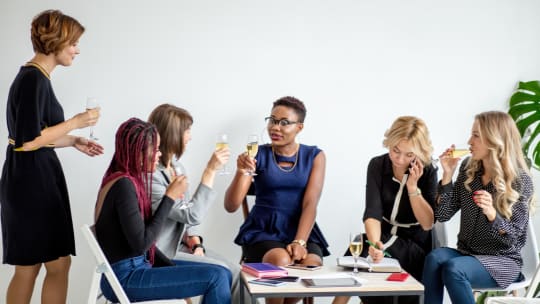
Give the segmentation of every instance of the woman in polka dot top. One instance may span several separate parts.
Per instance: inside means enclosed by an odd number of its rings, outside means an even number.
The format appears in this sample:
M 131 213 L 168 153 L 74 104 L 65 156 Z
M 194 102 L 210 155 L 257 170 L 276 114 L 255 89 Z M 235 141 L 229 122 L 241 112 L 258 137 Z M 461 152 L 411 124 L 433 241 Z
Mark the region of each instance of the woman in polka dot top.
M 435 212 L 436 218 L 442 222 L 449 220 L 457 211 L 461 210 L 460 229 L 458 236 L 457 249 L 447 248 L 440 248 L 431 252 L 426 259 L 423 276 L 425 288 L 425 303 L 435 304 L 443 302 L 443 287 L 446 287 L 453 303 L 474 303 L 472 288 L 508 287 L 511 283 L 522 279 L 521 270 L 522 265 L 521 250 L 525 243 L 533 185 L 530 174 L 521 150 L 520 135 L 512 118 L 506 113 L 492 111 L 476 115 L 469 141 L 471 156 L 461 164 L 457 180 L 452 184 L 452 177 L 460 159 L 451 157 L 453 146 L 440 156 L 443 175 L 439 187 L 439 200 Z

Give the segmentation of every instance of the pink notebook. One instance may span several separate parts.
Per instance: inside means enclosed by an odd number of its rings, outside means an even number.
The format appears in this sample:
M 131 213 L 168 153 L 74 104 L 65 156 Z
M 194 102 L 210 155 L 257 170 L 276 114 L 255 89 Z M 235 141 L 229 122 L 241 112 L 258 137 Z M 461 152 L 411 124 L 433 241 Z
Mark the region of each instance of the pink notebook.
M 258 278 L 263 278 L 280 277 L 288 275 L 288 271 L 285 269 L 274 265 L 269 263 L 242 263 L 242 271 L 247 273 Z

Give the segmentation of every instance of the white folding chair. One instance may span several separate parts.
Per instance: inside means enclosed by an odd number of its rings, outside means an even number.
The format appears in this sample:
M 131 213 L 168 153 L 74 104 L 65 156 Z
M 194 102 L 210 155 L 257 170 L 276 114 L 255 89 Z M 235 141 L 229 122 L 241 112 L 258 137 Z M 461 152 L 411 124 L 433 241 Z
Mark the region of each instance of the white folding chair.
M 491 297 L 486 299 L 486 304 L 540 304 L 540 299 L 538 298 L 515 297 Z
M 96 264 L 95 271 L 93 275 L 88 300 L 88 304 L 97 304 L 99 300 L 102 296 L 99 288 L 101 276 L 104 275 L 111 286 L 113 291 L 121 304 L 129 304 L 131 303 L 120 284 L 109 263 L 99 245 L 92 229 L 89 225 L 85 224 L 81 228 L 83 234 L 94 256 Z M 136 303 L 155 304 L 174 304 L 187 303 L 181 299 L 176 299 L 174 300 L 157 300 L 138 302 Z
M 431 231 L 432 239 L 432 249 L 449 246 L 448 245 L 448 238 L 446 224 L 447 223 L 443 222 L 436 221 L 433 226 Z
M 522 289 L 524 289 L 530 286 L 535 286 L 527 291 L 527 294 L 534 293 L 534 290 L 538 284 L 539 277 L 537 268 L 539 267 L 539 255 L 535 232 L 531 218 L 529 222 L 527 229 L 527 237 L 526 242 L 522 250 L 523 265 L 522 272 L 525 278 L 523 281 L 510 284 L 507 288 L 494 288 L 480 289 L 474 288 L 474 292 L 495 291 L 505 291 L 507 294 Z M 533 278 L 537 285 L 531 285 Z

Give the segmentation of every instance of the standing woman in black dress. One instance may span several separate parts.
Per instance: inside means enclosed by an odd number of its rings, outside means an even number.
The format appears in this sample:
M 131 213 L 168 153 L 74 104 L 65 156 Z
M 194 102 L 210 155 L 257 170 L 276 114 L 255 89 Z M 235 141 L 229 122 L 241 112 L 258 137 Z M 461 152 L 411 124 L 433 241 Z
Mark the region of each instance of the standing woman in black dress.
M 8 97 L 6 114 L 9 138 L 5 161 L 0 182 L 0 197 L 3 249 L 3 263 L 15 265 L 15 271 L 7 290 L 6 303 L 30 303 L 35 280 L 43 264 L 46 270 L 42 291 L 41 303 L 66 303 L 68 276 L 71 261 L 70 255 L 75 255 L 74 235 L 66 181 L 55 148 L 72 147 L 90 156 L 95 156 L 103 153 L 102 146 L 85 138 L 67 135 L 72 130 L 95 125 L 99 117 L 99 109 L 84 111 L 65 121 L 63 110 L 55 96 L 50 81 L 50 75 L 56 66 L 70 66 L 79 52 L 78 41 L 85 28 L 75 19 L 56 10 L 47 10 L 35 17 L 31 26 L 31 38 L 35 55 L 29 62 L 22 66 L 11 86 Z

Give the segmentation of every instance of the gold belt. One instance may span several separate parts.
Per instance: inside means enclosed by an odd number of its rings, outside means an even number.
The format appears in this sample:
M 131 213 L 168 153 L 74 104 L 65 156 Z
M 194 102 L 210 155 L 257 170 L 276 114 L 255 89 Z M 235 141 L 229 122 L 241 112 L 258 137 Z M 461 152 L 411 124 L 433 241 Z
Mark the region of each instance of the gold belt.
M 24 147 L 17 147 L 19 148 L 14 148 L 13 151 L 20 152 L 24 152 L 26 151 L 22 148 Z M 9 144 L 13 146 L 15 146 L 15 140 L 11 138 L 9 138 L 8 141 Z M 53 148 L 55 147 L 54 144 L 48 144 L 43 147 Z M 40 149 L 38 148 L 34 149 L 29 151 L 34 151 Z

